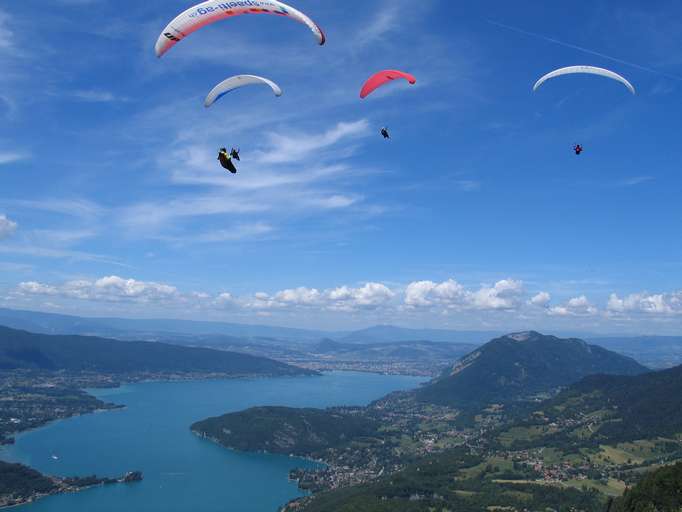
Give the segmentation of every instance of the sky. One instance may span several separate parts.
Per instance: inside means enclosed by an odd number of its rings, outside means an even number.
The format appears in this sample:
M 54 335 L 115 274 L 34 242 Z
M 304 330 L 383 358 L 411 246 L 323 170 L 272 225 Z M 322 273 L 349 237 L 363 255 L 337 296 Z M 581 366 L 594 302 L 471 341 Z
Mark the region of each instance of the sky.
M 204 27 L 157 60 L 153 46 L 164 25 L 192 3 L 182 0 L 6 0 L 0 4 L 0 306 L 82 315 L 204 319 L 330 329 L 357 328 L 375 324 L 462 329 L 573 331 L 626 334 L 679 334 L 682 326 L 682 218 L 679 121 L 682 117 L 682 6 L 678 1 L 580 0 L 572 2 L 464 2 L 448 0 L 291 1 L 325 30 L 328 44 L 319 47 L 307 27 L 277 16 L 243 16 Z M 203 98 L 219 81 L 236 74 L 258 74 L 278 82 L 285 94 L 277 99 L 267 87 L 249 87 L 232 93 L 207 110 Z M 616 81 L 585 75 L 556 78 L 533 94 L 534 81 L 554 68 L 580 64 L 607 67 L 625 76 L 638 89 L 635 97 Z M 358 90 L 372 73 L 395 68 L 415 74 L 418 84 L 392 83 L 361 101 Z M 241 148 L 238 175 L 226 174 L 215 159 L 220 146 Z M 378 130 L 388 127 L 393 139 L 384 142 Z M 578 158 L 571 149 L 576 142 L 586 149 Z

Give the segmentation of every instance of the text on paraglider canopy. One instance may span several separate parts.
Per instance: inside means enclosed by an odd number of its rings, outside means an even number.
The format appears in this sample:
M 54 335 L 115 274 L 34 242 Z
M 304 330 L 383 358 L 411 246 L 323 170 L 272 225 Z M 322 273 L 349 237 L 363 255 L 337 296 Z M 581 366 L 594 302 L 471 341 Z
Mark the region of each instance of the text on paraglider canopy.
M 248 7 L 264 9 L 270 9 L 274 12 L 282 14 L 288 14 L 287 10 L 280 4 L 268 1 L 252 0 L 245 0 L 241 1 L 235 1 L 220 3 L 214 6 L 198 7 L 195 13 L 190 14 L 190 17 L 201 16 L 208 14 L 239 8 L 243 8 Z

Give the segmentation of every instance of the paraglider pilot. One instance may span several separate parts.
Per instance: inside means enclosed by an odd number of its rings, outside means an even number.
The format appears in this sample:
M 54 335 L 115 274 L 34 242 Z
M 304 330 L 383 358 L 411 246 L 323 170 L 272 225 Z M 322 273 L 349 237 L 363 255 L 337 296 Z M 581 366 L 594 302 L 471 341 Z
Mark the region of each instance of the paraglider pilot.
M 583 147 L 579 144 L 575 144 L 573 149 L 576 155 L 580 155 L 583 151 Z
M 385 138 L 383 139 L 390 139 L 390 135 L 387 128 L 386 127 L 382 127 L 380 131 L 381 135 Z
M 240 150 L 238 149 L 231 148 L 230 156 L 234 159 L 238 161 L 240 161 L 240 154 L 239 156 Z
M 230 172 L 230 173 L 235 174 L 237 173 L 237 169 L 232 161 L 232 156 L 228 153 L 226 148 L 222 148 L 219 150 L 218 159 L 222 167 Z

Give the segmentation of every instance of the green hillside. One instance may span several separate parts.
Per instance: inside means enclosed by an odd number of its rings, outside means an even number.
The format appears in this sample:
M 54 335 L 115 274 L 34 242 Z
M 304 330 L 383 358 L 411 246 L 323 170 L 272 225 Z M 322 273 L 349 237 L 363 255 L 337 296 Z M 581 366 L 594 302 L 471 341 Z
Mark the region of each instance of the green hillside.
M 590 345 L 579 339 L 564 339 L 532 332 L 513 334 L 495 339 L 458 361 L 449 373 L 419 390 L 417 396 L 420 401 L 464 408 L 476 408 L 492 403 L 501 403 L 544 392 L 574 383 L 589 375 L 600 374 L 634 375 L 646 372 L 646 368 L 632 359 L 596 346 Z
M 193 348 L 149 342 L 124 342 L 94 337 L 72 336 L 57 336 L 37 334 L 0 327 L 0 370 L 13 370 L 20 369 L 53 371 L 62 370 L 120 374 L 139 373 L 216 373 L 236 375 L 302 375 L 315 373 L 264 358 L 238 353 L 199 348 Z
M 211 439 L 227 447 L 243 451 L 264 451 L 275 453 L 310 455 L 319 450 L 339 445 L 358 437 L 373 436 L 377 434 L 378 424 L 364 416 L 358 415 L 336 413 L 333 409 L 326 410 L 314 409 L 298 409 L 283 407 L 259 407 L 204 420 L 193 424 L 191 428 L 194 432 Z
M 615 500 L 609 512 L 682 512 L 682 462 L 675 465 L 661 468 L 649 474 L 633 488 L 627 491 L 624 496 Z
M 671 437 L 682 432 L 682 365 L 671 369 L 635 376 L 591 376 L 572 386 L 560 394 L 544 408 L 549 418 L 554 419 L 585 417 L 594 417 L 592 439 L 603 442 L 617 442 L 657 437 Z
M 22 465 L 9 463 L 0 461 L 0 506 L 11 503 L 14 500 L 20 501 L 38 494 L 48 494 L 56 490 L 59 486 L 51 479 L 44 476 L 37 471 Z

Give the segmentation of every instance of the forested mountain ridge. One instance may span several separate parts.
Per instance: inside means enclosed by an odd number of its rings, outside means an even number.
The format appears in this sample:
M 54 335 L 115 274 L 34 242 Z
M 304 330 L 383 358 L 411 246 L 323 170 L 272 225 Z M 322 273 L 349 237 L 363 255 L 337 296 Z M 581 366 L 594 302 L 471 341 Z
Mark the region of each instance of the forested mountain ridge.
M 597 442 L 622 442 L 657 437 L 672 437 L 682 432 L 682 365 L 671 369 L 634 376 L 614 376 L 600 375 L 590 376 L 573 385 L 545 404 L 543 404 L 542 413 L 549 422 L 573 420 L 578 425 L 580 419 L 588 419 L 591 423 L 589 438 Z
M 479 408 L 488 404 L 509 402 L 525 396 L 541 393 L 572 384 L 589 375 L 604 374 L 637 375 L 649 370 L 632 359 L 574 338 L 564 339 L 531 331 L 507 335 L 493 340 L 458 361 L 451 371 L 418 391 L 417 399 L 426 402 L 463 408 Z
M 243 451 L 260 451 L 309 456 L 318 451 L 362 437 L 377 436 L 380 424 L 364 415 L 335 412 L 333 409 L 297 409 L 285 407 L 258 407 L 243 411 L 212 418 L 197 422 L 191 426 L 192 431 L 227 447 Z
M 26 370 L 92 372 L 110 373 L 115 374 L 146 373 L 216 373 L 240 375 L 303 375 L 316 373 L 268 359 L 239 353 L 150 342 L 125 342 L 101 338 L 65 335 L 56 336 L 32 333 L 0 327 L 0 370 Z
M 682 462 L 678 464 L 661 468 L 649 474 L 633 488 L 625 492 L 624 496 L 615 500 L 608 512 L 679 512 L 682 508 Z

